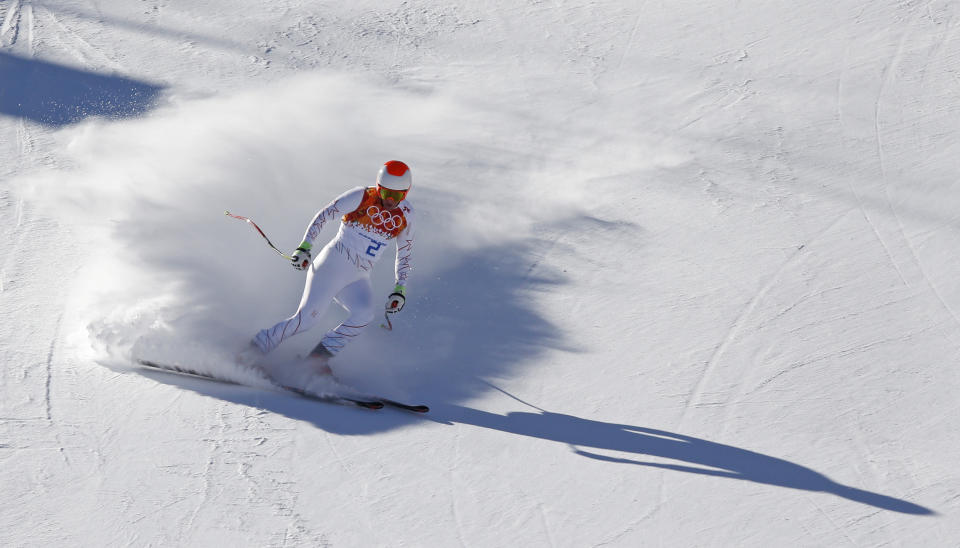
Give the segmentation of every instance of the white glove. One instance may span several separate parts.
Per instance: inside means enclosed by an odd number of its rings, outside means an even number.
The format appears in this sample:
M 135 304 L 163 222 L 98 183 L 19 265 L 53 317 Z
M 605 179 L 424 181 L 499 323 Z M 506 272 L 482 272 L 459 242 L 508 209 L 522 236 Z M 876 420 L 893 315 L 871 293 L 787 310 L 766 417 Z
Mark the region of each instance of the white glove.
M 404 297 L 405 290 L 404 286 L 397 284 L 393 292 L 389 295 L 385 306 L 386 312 L 391 314 L 399 312 L 403 307 L 405 303 L 405 295 Z
M 293 267 L 298 270 L 304 270 L 311 264 L 311 255 L 308 245 L 306 248 L 302 243 L 293 254 L 291 262 Z

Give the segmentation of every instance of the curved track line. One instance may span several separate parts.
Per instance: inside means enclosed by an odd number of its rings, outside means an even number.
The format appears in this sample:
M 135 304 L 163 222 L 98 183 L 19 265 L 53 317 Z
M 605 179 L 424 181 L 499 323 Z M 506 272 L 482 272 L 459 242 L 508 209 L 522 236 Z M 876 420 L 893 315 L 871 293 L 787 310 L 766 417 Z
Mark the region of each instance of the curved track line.
M 687 400 L 680 421 L 681 426 L 685 423 L 692 408 L 696 407 L 702 398 L 704 390 L 720 360 L 742 329 L 746 319 L 750 316 L 769 291 L 775 286 L 783 274 L 799 260 L 805 247 L 811 243 L 817 241 L 843 220 L 849 214 L 849 210 L 839 216 L 832 222 L 813 236 L 803 245 L 793 251 L 764 285 L 758 290 L 744 307 L 712 354 L 690 396 Z
M 638 4 L 637 9 L 638 13 L 636 17 L 626 44 L 624 45 L 617 68 L 618 73 L 622 68 L 626 57 L 632 47 L 638 30 L 640 25 L 643 9 L 647 2 L 647 0 L 643 0 Z
M 19 26 L 21 18 L 21 0 L 14 0 L 8 9 L 3 22 L 0 26 L 0 46 L 7 47 L 14 45 L 18 39 L 19 31 Z
M 884 185 L 884 197 L 888 207 L 897 223 L 897 229 L 909 252 L 912 260 L 916 265 L 922 279 L 955 323 L 960 327 L 960 316 L 945 300 L 939 290 L 930 278 L 923 265 L 915 248 L 906 234 L 902 219 L 894 206 L 890 196 L 890 184 L 888 180 L 880 120 L 880 111 L 882 99 L 886 89 L 895 79 L 895 71 L 902 59 L 909 37 L 923 9 L 918 9 L 902 34 L 897 50 L 886 69 L 881 87 L 878 94 L 875 106 L 875 122 L 874 126 L 877 145 L 877 152 L 882 181 Z M 908 286 L 910 285 L 905 279 L 898 266 L 894 263 L 900 276 Z M 925 9 L 929 9 L 932 0 L 925 5 Z M 950 29 L 948 36 L 953 35 Z M 943 39 L 938 47 L 942 46 Z
M 712 354 L 706 365 L 685 406 L 681 421 L 682 425 L 685 421 L 689 412 L 693 407 L 697 406 L 702 397 L 704 390 L 720 360 L 741 330 L 746 318 L 750 316 L 758 304 L 777 282 L 784 271 L 795 262 L 800 254 L 801 249 L 797 249 L 791 255 L 777 270 L 770 278 L 753 296 L 744 307 Z

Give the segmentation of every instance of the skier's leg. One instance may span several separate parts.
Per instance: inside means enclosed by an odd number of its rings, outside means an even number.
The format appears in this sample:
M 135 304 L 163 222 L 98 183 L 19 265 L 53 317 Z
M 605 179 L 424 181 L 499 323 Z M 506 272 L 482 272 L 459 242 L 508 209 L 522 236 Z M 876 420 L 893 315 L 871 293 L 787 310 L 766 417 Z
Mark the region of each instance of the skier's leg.
M 288 338 L 294 335 L 311 329 L 326 310 L 335 295 L 355 277 L 355 268 L 327 246 L 316 258 L 308 271 L 303 294 L 297 310 L 294 314 L 271 327 L 258 332 L 252 342 L 265 354 L 271 351 Z
M 337 294 L 336 300 L 349 311 L 349 316 L 339 325 L 326 333 L 320 343 L 314 350 L 314 354 L 327 354 L 331 357 L 343 349 L 350 340 L 361 332 L 373 319 L 375 314 L 374 310 L 371 283 L 368 277 L 364 277 L 348 285 Z

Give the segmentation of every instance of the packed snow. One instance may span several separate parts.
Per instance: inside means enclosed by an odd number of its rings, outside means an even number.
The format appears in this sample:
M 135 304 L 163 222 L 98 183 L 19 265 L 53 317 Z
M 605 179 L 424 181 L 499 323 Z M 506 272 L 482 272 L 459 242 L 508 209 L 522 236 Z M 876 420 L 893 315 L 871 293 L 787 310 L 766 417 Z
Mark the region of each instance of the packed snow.
M 949 0 L 829 2 L 622 1 L 449 3 L 436 1 L 10 0 L 0 2 L 0 389 L 0 546 L 956 546 L 960 535 L 960 363 L 960 122 L 960 5 Z M 315 213 L 348 188 L 373 184 L 380 165 L 395 158 L 411 165 L 418 227 L 406 305 L 389 332 L 374 323 L 331 363 L 339 377 L 361 390 L 432 407 L 425 417 L 390 409 L 373 411 L 309 401 L 273 390 L 233 360 L 254 333 L 295 311 L 304 279 L 248 225 L 223 215 L 226 210 L 254 219 L 279 248 L 291 253 Z M 309 385 L 299 360 L 345 312 L 333 306 L 318 329 L 286 343 L 270 362 L 289 383 Z M 136 358 L 182 364 L 250 386 L 233 385 L 145 370 Z M 378 302 L 393 290 L 391 252 L 373 274 Z

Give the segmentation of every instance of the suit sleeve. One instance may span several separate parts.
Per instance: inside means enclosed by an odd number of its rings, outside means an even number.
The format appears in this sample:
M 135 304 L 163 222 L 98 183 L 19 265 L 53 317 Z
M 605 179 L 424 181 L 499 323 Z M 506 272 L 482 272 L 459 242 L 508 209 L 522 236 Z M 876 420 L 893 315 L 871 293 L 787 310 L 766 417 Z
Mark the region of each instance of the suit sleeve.
M 414 240 L 414 216 L 412 208 L 405 208 L 405 218 L 406 226 L 397 237 L 397 248 L 395 266 L 395 282 L 397 285 L 406 286 L 409 273 L 412 269 L 412 255 Z
M 301 246 L 308 250 L 312 248 L 327 222 L 352 211 L 358 207 L 363 199 L 364 187 L 357 187 L 342 194 L 315 215 L 305 232 Z

